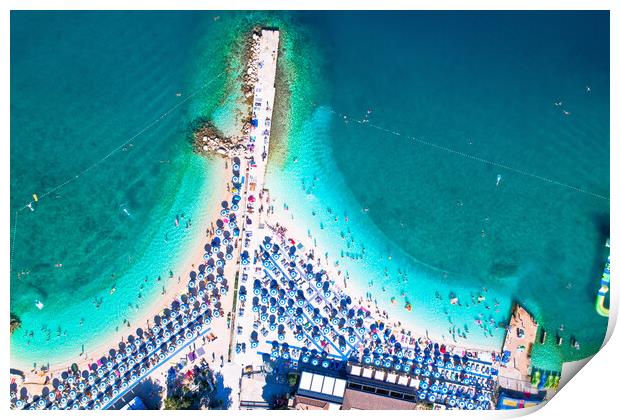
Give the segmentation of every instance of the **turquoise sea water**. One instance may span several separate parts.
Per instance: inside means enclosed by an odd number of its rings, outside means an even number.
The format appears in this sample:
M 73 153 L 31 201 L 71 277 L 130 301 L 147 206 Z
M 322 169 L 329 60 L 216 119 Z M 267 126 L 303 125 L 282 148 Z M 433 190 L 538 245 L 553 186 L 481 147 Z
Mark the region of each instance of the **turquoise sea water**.
M 607 14 L 393 13 L 136 13 L 16 13 L 12 15 L 11 144 L 11 211 L 79 172 L 175 105 L 196 88 L 237 64 L 232 54 L 238 35 L 258 22 L 282 28 L 279 89 L 268 188 L 320 241 L 348 275 L 353 288 L 372 293 L 382 304 L 436 336 L 447 335 L 450 322 L 470 343 L 499 345 L 504 337 L 495 325 L 506 320 L 514 298 L 525 305 L 552 334 L 564 324 L 565 345 L 559 351 L 550 339 L 534 353 L 535 363 L 546 368 L 593 353 L 601 343 L 607 322 L 593 311 L 609 222 L 609 201 L 408 140 L 353 121 L 366 118 L 372 124 L 603 195 L 609 196 L 609 34 Z M 18 215 L 11 281 L 11 309 L 22 317 L 23 327 L 12 338 L 12 350 L 30 361 L 52 361 L 58 354 L 101 339 L 137 309 L 127 307 L 147 275 L 142 302 L 157 295 L 177 257 L 199 232 L 174 228 L 174 215 L 200 218 L 197 196 L 208 196 L 210 163 L 192 156 L 185 136 L 193 118 L 210 115 L 224 128 L 233 124 L 235 86 L 219 78 L 123 150 L 47 198 L 35 210 Z M 568 348 L 571 333 L 582 343 L 580 353 Z M 463 306 L 448 305 L 450 293 L 458 297 Z M 44 311 L 35 309 L 34 299 L 45 302 Z M 406 299 L 414 307 L 410 313 L 403 308 Z M 473 304 L 480 294 L 487 298 L 482 304 Z M 81 328 L 76 317 L 87 314 Z M 99 309 L 91 302 L 104 298 Z M 118 293 L 108 294 L 115 283 Z
M 270 168 L 272 194 L 286 201 L 296 219 L 309 220 L 311 234 L 321 237 L 358 285 L 366 288 L 386 307 L 395 296 L 394 312 L 437 335 L 448 335 L 451 324 L 471 342 L 499 346 L 503 340 L 502 330 L 493 326 L 507 320 L 513 300 L 525 305 L 550 334 L 546 345 L 536 347 L 533 357 L 536 366 L 557 369 L 561 361 L 582 358 L 598 350 L 608 323 L 594 312 L 594 300 L 607 250 L 603 246 L 609 234 L 609 201 L 407 139 L 405 135 L 579 188 L 600 196 L 609 197 L 609 16 L 595 13 L 469 13 L 318 13 L 300 18 L 313 36 L 297 44 L 314 48 L 304 56 L 319 57 L 315 63 L 303 63 L 298 71 L 323 84 L 310 99 L 300 94 L 292 109 L 296 124 L 289 140 L 289 155 L 284 169 Z M 580 352 L 569 347 L 567 339 L 573 335 L 581 344 Z M 562 349 L 554 345 L 556 332 L 566 337 Z M 371 127 L 369 123 L 399 132 L 401 137 Z M 447 304 L 451 293 L 458 297 L 462 307 Z M 414 305 L 411 314 L 403 309 L 406 300 Z M 502 174 L 501 184 L 496 187 L 497 174 Z M 367 118 L 368 124 L 350 122 Z M 476 305 L 481 295 L 487 300 Z
M 12 244 L 11 311 L 19 315 L 23 326 L 12 338 L 13 358 L 42 363 L 66 359 L 67 352 L 75 355 L 104 339 L 127 319 L 132 319 L 178 277 L 168 278 L 189 246 L 201 233 L 194 229 L 206 215 L 205 202 L 216 205 L 218 197 L 211 197 L 212 167 L 208 161 L 193 154 L 186 135 L 193 120 L 227 104 L 230 88 L 225 77 L 217 77 L 230 63 L 227 54 L 232 48 L 227 38 L 233 32 L 219 31 L 211 13 L 21 13 L 12 13 L 11 28 L 11 212 Z M 31 201 L 33 192 L 40 196 L 69 178 L 74 180 L 40 200 L 34 212 L 20 211 L 15 226 L 15 211 Z M 131 138 L 173 107 L 178 107 L 138 137 Z M 83 172 L 119 146 L 119 151 L 91 169 Z M 45 303 L 42 311 L 34 307 L 36 299 Z M 181 221 L 179 228 L 174 225 L 177 214 Z M 191 218 L 192 228 L 184 228 Z

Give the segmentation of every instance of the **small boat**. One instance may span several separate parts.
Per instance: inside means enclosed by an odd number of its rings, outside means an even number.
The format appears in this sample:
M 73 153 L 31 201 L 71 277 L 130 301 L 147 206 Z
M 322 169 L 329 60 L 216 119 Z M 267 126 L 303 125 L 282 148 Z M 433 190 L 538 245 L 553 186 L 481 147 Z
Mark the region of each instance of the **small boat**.
M 35 301 L 35 305 L 39 310 L 43 309 L 44 305 L 41 301 L 37 300 Z
M 32 195 L 33 198 L 35 202 L 38 202 L 38 196 L 36 193 Z
M 558 334 L 556 337 L 556 342 L 558 346 L 562 346 L 563 342 L 563 337 Z
M 502 178 L 501 174 L 498 174 L 496 180 L 496 187 L 498 187 L 502 179 Z
M 577 350 L 581 349 L 580 348 L 580 345 L 578 341 L 573 337 L 571 337 L 571 347 L 572 347 Z
M 33 203 L 31 202 L 26 206 L 32 211 L 34 211 Z
M 179 227 L 177 226 L 179 226 L 179 221 L 178 214 L 175 219 L 175 226 Z

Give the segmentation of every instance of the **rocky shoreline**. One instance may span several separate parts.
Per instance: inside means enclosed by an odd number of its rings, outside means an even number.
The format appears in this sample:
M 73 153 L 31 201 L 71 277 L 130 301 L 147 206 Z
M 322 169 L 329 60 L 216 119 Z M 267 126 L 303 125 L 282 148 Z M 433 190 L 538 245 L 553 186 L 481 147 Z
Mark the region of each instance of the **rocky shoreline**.
M 11 334 L 21 327 L 21 322 L 20 318 L 16 315 L 12 313 L 10 313 L 10 334 Z
M 261 28 L 256 26 L 252 31 L 252 35 L 246 38 L 248 40 L 243 52 L 245 65 L 242 80 L 241 91 L 246 99 L 247 109 L 247 119 L 244 123 L 240 133 L 233 136 L 224 136 L 211 121 L 205 122 L 194 131 L 193 136 L 193 148 L 196 153 L 207 156 L 217 155 L 225 157 L 236 157 L 241 155 L 246 151 L 246 146 L 243 140 L 249 133 L 251 127 L 252 107 L 255 83 L 257 82 L 260 32 Z

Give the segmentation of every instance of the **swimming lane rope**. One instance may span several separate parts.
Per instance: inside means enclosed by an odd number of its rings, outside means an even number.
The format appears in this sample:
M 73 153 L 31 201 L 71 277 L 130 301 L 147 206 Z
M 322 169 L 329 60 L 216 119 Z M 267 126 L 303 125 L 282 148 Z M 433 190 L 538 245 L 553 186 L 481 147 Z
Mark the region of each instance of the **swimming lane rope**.
M 143 128 L 133 135 L 125 140 L 118 146 L 96 161 L 75 175 L 69 178 L 63 182 L 55 186 L 37 197 L 38 201 L 59 190 L 65 186 L 76 180 L 81 176 L 88 172 L 115 154 L 124 147 L 138 137 L 147 131 L 165 118 L 182 105 L 216 80 L 226 73 L 222 72 L 217 75 L 192 92 L 172 107 L 159 116 L 158 118 L 152 121 Z M 13 270 L 13 260 L 17 228 L 17 222 L 20 212 L 28 208 L 33 203 L 31 202 L 19 208 L 15 212 L 15 220 L 13 228 L 13 236 L 11 244 L 10 261 L 10 269 Z
M 351 121 L 363 126 L 367 126 L 393 135 L 403 137 L 417 143 L 445 152 L 450 153 L 468 159 L 491 165 L 509 171 L 562 187 L 600 199 L 610 201 L 609 197 L 572 185 L 539 175 L 499 162 L 486 159 L 478 156 L 463 152 L 435 143 L 411 136 L 406 135 L 394 130 L 388 129 L 371 123 L 366 120 L 359 120 L 347 118 L 345 114 L 339 113 L 329 108 L 328 111 L 342 118 L 347 121 Z
M 97 166 L 112 156 L 135 139 L 147 131 L 161 121 L 186 102 L 223 75 L 225 72 L 220 73 L 192 92 L 183 99 L 162 114 L 156 119 L 152 121 L 139 131 L 125 140 L 115 148 L 83 170 L 76 174 L 37 197 L 39 201 L 77 179 Z M 18 209 L 17 211 L 22 211 L 28 208 L 31 203 L 29 203 Z
M 15 211 L 15 218 L 13 230 L 13 236 L 11 244 L 10 259 L 10 271 L 14 270 L 13 269 L 13 259 L 15 244 L 16 233 L 17 225 L 17 220 L 19 215 L 19 211 Z

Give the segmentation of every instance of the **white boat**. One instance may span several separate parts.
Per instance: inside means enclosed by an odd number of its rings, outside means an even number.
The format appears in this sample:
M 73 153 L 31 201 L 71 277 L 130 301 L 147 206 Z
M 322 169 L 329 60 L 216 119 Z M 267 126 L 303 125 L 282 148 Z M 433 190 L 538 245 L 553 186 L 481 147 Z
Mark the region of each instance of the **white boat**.
M 498 174 L 496 180 L 496 186 L 498 187 L 502 179 L 502 178 L 501 174 Z
M 44 305 L 41 301 L 37 300 L 35 301 L 35 305 L 39 310 L 43 309 Z

